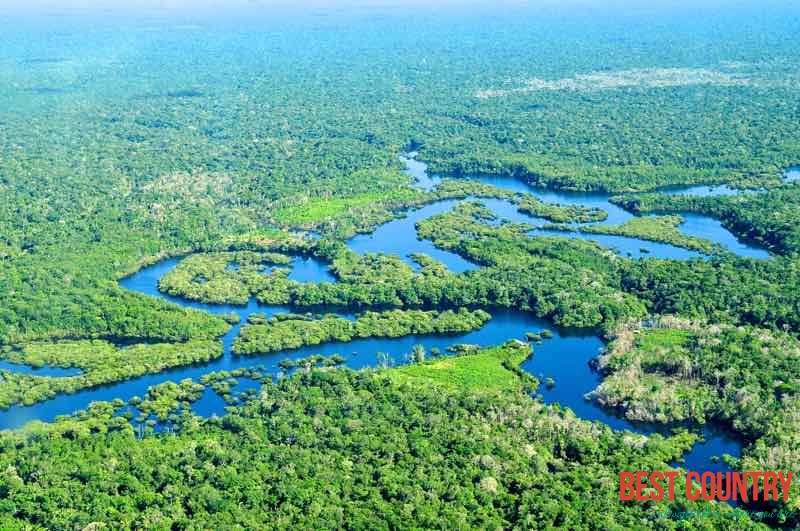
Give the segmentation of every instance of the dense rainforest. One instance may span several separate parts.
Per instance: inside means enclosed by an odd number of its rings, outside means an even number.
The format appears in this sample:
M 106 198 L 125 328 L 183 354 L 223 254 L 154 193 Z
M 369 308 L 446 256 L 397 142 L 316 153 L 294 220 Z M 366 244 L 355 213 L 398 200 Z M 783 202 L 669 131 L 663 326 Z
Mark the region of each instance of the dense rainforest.
M 797 396 L 800 345 L 795 337 L 784 333 L 750 326 L 714 325 L 671 318 L 663 318 L 643 325 L 620 327 L 608 351 L 596 361 L 599 369 L 608 375 L 591 397 L 605 405 L 622 409 L 629 418 L 662 422 L 722 420 L 755 441 L 754 449 L 744 458 L 743 469 L 751 470 L 792 468 L 797 461 L 800 443 L 795 421 L 800 407 Z
M 780 516 L 756 516 L 717 502 L 634 503 L 618 501 L 619 471 L 678 469 L 705 424 L 724 424 L 744 446 L 741 455 L 727 458 L 731 470 L 800 470 L 798 339 L 800 332 L 800 185 L 785 172 L 800 165 L 800 10 L 780 3 L 602 9 L 568 2 L 563 6 L 372 6 L 302 9 L 231 8 L 225 14 L 178 10 L 0 13 L 0 412 L 34 421 L 0 433 L 0 527 L 11 529 L 374 528 L 734 529 L 800 525 L 800 489 L 793 485 L 788 502 L 746 509 L 790 511 Z M 610 341 L 592 364 L 599 376 L 586 398 L 624 418 L 666 428 L 646 435 L 586 420 L 544 396 L 556 383 L 521 368 L 553 334 L 549 330 L 495 346 L 459 344 L 442 353 L 415 345 L 397 367 L 380 351 L 373 369 L 348 369 L 346 355 L 289 358 L 287 350 L 363 340 L 460 336 L 493 324 L 498 309 L 532 315 L 563 331 Z M 424 207 L 433 209 L 410 228 L 430 252 L 390 253 L 393 235 L 364 253 L 351 242 Z M 770 250 L 764 259 L 738 255 L 704 234 L 687 233 L 690 216 L 708 216 L 741 240 Z M 190 367 L 200 376 L 161 382 L 137 394 L 81 403 L 85 393 Z M 154 293 L 126 288 L 125 280 L 168 259 L 177 263 L 153 281 Z M 686 260 L 647 256 L 652 242 L 693 252 Z M 426 164 L 435 184 L 426 188 L 409 169 L 409 151 Z M 41 423 L 34 413 L 65 396 L 70 409 Z M 615 252 L 604 236 L 640 241 L 641 254 Z M 204 365 L 234 359 L 253 359 L 252 367 L 203 372 Z M 225 399 L 221 414 L 198 415 L 192 407 L 215 396 Z M 701 518 L 662 518 L 665 510 L 713 512 Z M 325 270 L 312 280 L 294 276 L 307 261 Z M 682 192 L 701 185 L 723 186 L 724 194 Z M 257 367 L 271 356 L 281 360 L 275 374 Z M 433 251 L 469 264 L 457 272 Z M 554 191 L 575 194 L 572 202 L 546 200 Z M 612 206 L 635 216 L 616 223 Z
M 796 183 L 789 183 L 783 186 L 760 193 L 753 192 L 735 196 L 705 197 L 667 196 L 660 194 L 655 194 L 618 198 L 617 201 L 629 209 L 638 213 L 656 211 L 677 211 L 709 213 L 722 220 L 723 223 L 744 237 L 760 242 L 781 254 L 795 254 L 800 250 L 799 215 L 796 206 L 800 200 L 800 186 Z
M 480 353 L 375 373 L 356 373 L 347 369 L 316 370 L 265 386 L 257 402 L 234 408 L 224 417 L 202 422 L 192 415 L 179 417 L 170 435 L 138 438 L 126 420 L 113 416 L 114 404 L 99 405 L 80 417 L 3 435 L 0 461 L 7 472 L 2 479 L 2 526 L 9 529 L 22 524 L 61 529 L 110 520 L 123 527 L 146 528 L 224 527 L 240 528 L 295 527 L 324 529 L 390 527 L 549 527 L 623 529 L 656 526 L 660 504 L 643 508 L 617 501 L 614 485 L 619 468 L 664 469 L 693 436 L 641 438 L 577 419 L 570 413 L 543 407 L 523 393 L 524 382 L 503 364 L 515 364 L 528 355 L 525 347 L 511 345 Z M 696 529 L 737 529 L 758 524 L 721 503 L 719 516 L 691 525 Z M 143 403 L 159 401 L 174 404 L 191 396 L 195 388 L 185 384 L 153 392 Z M 699 503 L 681 502 L 679 511 L 699 510 Z M 661 528 L 682 528 L 686 522 L 657 522 Z

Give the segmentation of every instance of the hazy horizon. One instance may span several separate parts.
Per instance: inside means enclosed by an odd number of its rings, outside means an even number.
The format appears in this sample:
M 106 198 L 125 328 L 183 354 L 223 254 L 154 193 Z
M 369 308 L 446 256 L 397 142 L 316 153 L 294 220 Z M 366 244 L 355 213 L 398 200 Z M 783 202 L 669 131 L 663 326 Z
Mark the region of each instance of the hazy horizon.
M 111 14 L 116 13 L 145 12 L 180 13 L 195 15 L 206 14 L 224 14 L 240 11 L 278 10 L 292 12 L 307 10 L 323 11 L 327 10 L 348 11 L 367 9 L 399 9 L 409 7 L 418 9 L 459 8 L 501 9 L 511 8 L 556 11 L 626 11 L 637 12 L 660 11 L 694 11 L 707 9 L 718 10 L 725 9 L 790 10 L 798 8 L 779 0 L 768 1 L 746 0 L 708 0 L 701 2 L 688 2 L 680 0 L 660 0 L 649 2 L 634 0 L 538 0 L 534 2 L 522 0 L 430 0 L 311 0 L 294 1 L 288 0 L 125 0 L 111 4 L 106 0 L 8 0 L 0 8 L 0 15 L 19 14 L 64 14 L 86 12 Z

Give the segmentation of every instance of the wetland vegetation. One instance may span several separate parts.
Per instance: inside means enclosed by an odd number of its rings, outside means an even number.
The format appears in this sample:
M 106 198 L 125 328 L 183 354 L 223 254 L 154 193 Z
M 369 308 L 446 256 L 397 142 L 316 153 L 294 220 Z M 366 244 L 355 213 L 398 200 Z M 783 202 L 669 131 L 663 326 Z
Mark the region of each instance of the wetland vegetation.
M 114 413 L 114 404 L 98 404 L 79 417 L 0 435 L 0 462 L 8 472 L 3 478 L 3 525 L 14 526 L 19 520 L 59 527 L 108 518 L 125 527 L 181 526 L 200 521 L 213 526 L 336 528 L 342 526 L 370 526 L 373 522 L 391 520 L 401 527 L 421 524 L 484 527 L 540 526 L 591 527 L 601 520 L 605 526 L 634 527 L 644 522 L 676 529 L 678 524 L 658 521 L 658 512 L 619 502 L 616 491 L 606 486 L 616 481 L 619 466 L 663 470 L 691 442 L 691 436 L 636 438 L 543 406 L 523 392 L 523 382 L 508 368 L 528 354 L 525 347 L 509 346 L 417 366 L 377 373 L 319 369 L 264 386 L 258 401 L 236 408 L 223 417 L 203 422 L 192 416 L 173 416 L 175 424 L 169 433 L 138 438 L 135 428 Z M 138 405 L 161 416 L 197 392 L 193 384 L 186 382 L 159 388 Z M 35 478 L 46 472 L 75 510 L 53 513 L 52 493 Z M 723 516 L 732 509 L 721 505 L 721 515 L 703 523 L 709 528 L 735 528 L 751 522 Z M 319 491 L 336 500 L 336 505 L 319 502 Z M 35 503 L 36 496 L 49 496 L 51 506 Z M 698 502 L 680 502 L 683 509 L 700 508 Z M 591 480 L 584 475 L 587 466 L 593 471 Z M 584 494 L 575 499 L 573 488 Z
M 580 232 L 591 234 L 606 234 L 637 238 L 642 240 L 666 243 L 706 253 L 710 253 L 714 248 L 712 242 L 683 234 L 679 227 L 684 221 L 680 215 L 667 215 L 665 216 L 654 216 L 639 218 L 634 218 L 620 225 L 589 225 L 578 228 Z M 551 230 L 574 230 L 573 226 L 552 224 L 544 226 Z
M 741 462 L 742 469 L 763 470 L 793 469 L 800 448 L 797 388 L 800 383 L 798 359 L 800 348 L 797 338 L 784 332 L 749 326 L 714 325 L 671 318 L 650 321 L 643 327 L 621 327 L 606 353 L 598 358 L 597 367 L 607 375 L 601 385 L 590 395 L 605 406 L 621 408 L 628 418 L 645 421 L 671 422 L 688 421 L 700 422 L 723 421 L 755 443 Z M 797 499 L 796 486 L 791 497 Z
M 35 366 L 72 367 L 80 368 L 81 372 L 75 376 L 55 377 L 21 373 L 0 369 L 0 409 L 19 403 L 28 405 L 49 399 L 61 393 L 71 393 L 105 384 L 123 381 L 149 373 L 154 374 L 172 368 L 210 361 L 221 356 L 223 352 L 220 342 L 208 340 L 196 340 L 185 343 L 143 344 L 120 347 L 103 340 L 83 340 L 52 343 L 29 343 L 19 350 L 8 350 L 5 357 L 12 362 Z
M 356 338 L 383 337 L 398 337 L 412 335 L 439 334 L 457 334 L 480 328 L 492 317 L 483 310 L 470 311 L 462 308 L 457 311 L 449 310 L 442 312 L 415 310 L 392 310 L 384 312 L 366 312 L 351 320 L 335 316 L 325 316 L 320 319 L 277 316 L 262 324 L 252 324 L 242 327 L 240 334 L 234 342 L 232 352 L 239 355 L 274 352 L 330 342 L 349 342 Z
M 358 528 L 392 527 L 733 529 L 799 525 L 796 516 L 762 523 L 730 518 L 728 505 L 676 501 L 671 510 L 717 509 L 721 514 L 688 522 L 658 517 L 667 505 L 618 502 L 618 472 L 672 468 L 797 471 L 800 307 L 798 184 L 783 173 L 800 163 L 798 13 L 794 6 L 746 3 L 731 8 L 654 6 L 640 12 L 564 7 L 497 7 L 276 11 L 150 15 L 123 13 L 0 18 L 4 44 L 0 59 L 0 385 L 0 516 L 0 527 L 14 529 L 243 527 Z M 738 442 L 727 445 L 709 427 L 726 426 Z M 800 509 L 795 488 L 780 509 Z

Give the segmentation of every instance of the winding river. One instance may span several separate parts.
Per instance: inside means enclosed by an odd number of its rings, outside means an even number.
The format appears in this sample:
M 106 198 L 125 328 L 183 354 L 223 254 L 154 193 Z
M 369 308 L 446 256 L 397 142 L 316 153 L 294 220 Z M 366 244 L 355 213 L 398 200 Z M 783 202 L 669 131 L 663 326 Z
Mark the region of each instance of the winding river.
M 278 363 L 287 358 L 295 360 L 316 354 L 345 356 L 345 366 L 355 369 L 376 366 L 378 352 L 386 353 L 397 363 L 403 363 L 414 344 L 423 344 L 428 352 L 435 348 L 443 352 L 454 344 L 467 343 L 485 346 L 499 344 L 511 338 L 524 339 L 526 332 L 553 331 L 553 337 L 534 347 L 534 353 L 521 367 L 541 379 L 553 378 L 554 386 L 541 385 L 538 392 L 546 403 L 557 403 L 573 410 L 578 417 L 643 434 L 666 431 L 665 426 L 633 423 L 587 401 L 583 396 L 599 384 L 601 377 L 591 370 L 589 363 L 603 348 L 603 342 L 596 336 L 581 330 L 560 329 L 527 313 L 514 310 L 494 310 L 491 321 L 479 330 L 452 336 L 411 336 L 389 339 L 360 339 L 347 343 L 332 343 L 258 356 L 234 356 L 230 348 L 242 325 L 234 325 L 222 339 L 224 354 L 209 363 L 181 367 L 55 398 L 29 406 L 16 406 L 0 413 L 0 429 L 16 428 L 34 419 L 48 421 L 87 407 L 91 402 L 145 395 L 149 387 L 168 381 L 177 381 L 187 378 L 197 379 L 206 373 L 243 368 L 257 368 L 266 374 L 279 374 Z M 460 256 L 438 249 L 430 242 L 417 239 L 415 222 L 452 209 L 458 200 L 444 200 L 418 208 L 377 228 L 372 234 L 355 236 L 347 244 L 356 253 L 382 252 L 401 256 L 414 267 L 418 266 L 407 256 L 412 253 L 425 253 L 440 261 L 455 273 L 478 267 Z M 254 312 L 272 315 L 292 310 L 288 307 L 261 305 L 253 299 L 245 306 L 203 304 L 167 295 L 158 291 L 158 280 L 181 261 L 173 258 L 148 266 L 119 282 L 123 288 L 185 307 L 217 314 L 236 313 L 243 323 Z M 620 224 L 632 218 L 632 214 L 608 202 L 609 195 L 562 192 L 532 188 L 517 179 L 485 176 L 475 178 L 485 183 L 519 192 L 529 192 L 546 202 L 601 208 L 610 214 L 603 224 Z M 741 443 L 720 428 L 709 426 L 703 428 L 704 440 L 686 454 L 682 466 L 699 471 L 727 470 L 726 464 L 711 457 L 725 454 L 740 455 Z M 590 239 L 630 257 L 654 256 L 681 260 L 701 256 L 695 252 L 668 245 L 624 237 L 582 234 L 577 232 L 557 232 L 558 236 Z M 685 221 L 679 228 L 686 234 L 706 238 L 741 256 L 767 258 L 767 252 L 737 239 L 712 217 L 684 214 Z M 289 278 L 302 282 L 336 282 L 326 265 L 314 259 L 296 257 Z M 545 221 L 519 213 L 513 204 L 498 199 L 481 199 L 501 219 L 541 226 Z M 193 404 L 193 411 L 204 416 L 225 414 L 225 402 L 208 387 L 202 398 Z M 405 161 L 408 173 L 420 188 L 431 189 L 441 180 L 428 174 L 426 166 L 411 155 Z M 40 368 L 34 369 L 0 361 L 0 369 L 27 372 L 44 376 L 66 376 L 80 372 L 75 369 Z M 241 389 L 257 389 L 258 384 L 242 378 Z M 685 190 L 695 194 L 707 193 L 703 188 L 693 187 Z M 547 233 L 536 227 L 531 235 Z

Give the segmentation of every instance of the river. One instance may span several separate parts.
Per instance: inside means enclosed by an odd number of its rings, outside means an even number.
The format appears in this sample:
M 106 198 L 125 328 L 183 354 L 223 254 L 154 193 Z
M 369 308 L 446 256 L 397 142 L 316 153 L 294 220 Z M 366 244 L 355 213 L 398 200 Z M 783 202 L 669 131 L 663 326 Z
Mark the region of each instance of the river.
M 15 406 L 0 413 L 0 428 L 16 428 L 33 419 L 48 421 L 87 407 L 91 402 L 143 396 L 149 387 L 168 381 L 177 381 L 187 378 L 197 379 L 210 372 L 255 367 L 267 375 L 280 373 L 279 362 L 287 358 L 295 360 L 316 354 L 345 356 L 345 366 L 355 369 L 377 366 L 377 352 L 386 353 L 396 363 L 404 363 L 413 345 L 422 344 L 429 353 L 434 348 L 444 352 L 454 344 L 467 343 L 485 346 L 500 344 L 512 338 L 524 339 L 527 332 L 553 331 L 553 337 L 534 346 L 534 353 L 521 367 L 541 380 L 551 378 L 556 382 L 552 387 L 541 385 L 538 392 L 546 403 L 557 403 L 571 409 L 581 418 L 604 423 L 615 429 L 625 429 L 644 434 L 667 431 L 662 425 L 633 423 L 595 405 L 583 397 L 600 383 L 601 377 L 591 369 L 589 362 L 604 348 L 601 339 L 585 331 L 558 328 L 527 313 L 514 310 L 492 310 L 492 320 L 479 330 L 452 336 L 409 336 L 391 339 L 360 339 L 346 343 L 332 343 L 258 356 L 236 356 L 231 351 L 233 341 L 238 335 L 241 324 L 234 325 L 222 339 L 224 353 L 220 358 L 198 365 L 181 367 L 55 398 L 29 406 Z M 440 261 L 456 273 L 478 267 L 460 256 L 434 247 L 431 242 L 417 239 L 415 222 L 452 209 L 458 200 L 444 200 L 415 209 L 377 228 L 372 234 L 354 236 L 347 244 L 356 253 L 379 252 L 399 255 L 415 267 L 408 254 L 425 253 Z M 256 312 L 272 315 L 292 310 L 288 307 L 261 305 L 252 298 L 246 306 L 203 304 L 167 295 L 158 291 L 158 280 L 178 264 L 180 258 L 171 258 L 147 267 L 119 282 L 123 288 L 190 308 L 217 314 L 236 313 L 243 324 L 249 315 Z M 632 214 L 608 202 L 609 195 L 564 192 L 536 189 L 510 177 L 474 177 L 485 183 L 520 192 L 531 192 L 543 201 L 600 208 L 610 214 L 604 224 L 620 224 L 632 218 Z M 706 442 L 697 444 L 686 455 L 682 466 L 699 471 L 727 470 L 725 463 L 711 458 L 726 453 L 738 456 L 741 452 L 741 443 L 721 428 L 708 426 L 702 429 Z M 696 258 L 703 255 L 670 245 L 617 236 L 587 235 L 576 231 L 554 235 L 590 239 L 633 257 L 651 256 L 676 259 Z M 766 251 L 739 240 L 711 217 L 685 214 L 681 230 L 687 234 L 706 238 L 741 256 L 768 258 Z M 336 282 L 326 264 L 312 258 L 295 257 L 289 278 L 302 282 Z M 544 221 L 518 212 L 515 206 L 503 200 L 483 199 L 484 204 L 500 218 L 540 226 Z M 202 398 L 193 404 L 193 411 L 204 416 L 225 414 L 225 402 L 208 387 Z M 407 172 L 421 188 L 431 189 L 441 181 L 436 176 L 429 176 L 425 164 L 412 157 L 406 158 Z M 0 361 L 0 369 L 55 376 L 75 374 L 78 370 L 49 368 L 32 369 Z M 240 390 L 259 388 L 257 383 L 241 378 Z M 690 193 L 703 193 L 703 188 L 691 187 Z M 535 228 L 531 235 L 544 234 L 544 230 Z M 354 315 L 339 313 L 349 319 Z

